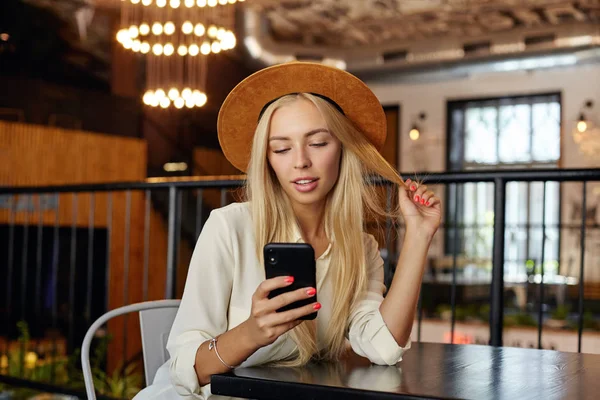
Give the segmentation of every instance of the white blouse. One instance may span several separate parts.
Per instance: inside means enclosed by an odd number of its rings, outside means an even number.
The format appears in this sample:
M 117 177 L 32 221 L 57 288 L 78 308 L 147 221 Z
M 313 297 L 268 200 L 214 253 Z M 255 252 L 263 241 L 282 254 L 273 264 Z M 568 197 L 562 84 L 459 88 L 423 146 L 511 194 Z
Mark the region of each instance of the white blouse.
M 239 325 L 250 316 L 252 296 L 258 286 L 265 278 L 264 268 L 256 256 L 253 229 L 248 203 L 235 203 L 212 211 L 201 233 L 192 257 L 181 303 L 168 339 L 167 348 L 170 354 L 170 379 L 178 394 L 184 398 L 207 399 L 210 395 L 210 385 L 200 386 L 194 368 L 196 352 L 200 344 Z M 385 324 L 379 311 L 385 289 L 384 282 L 383 261 L 379 253 L 377 243 L 373 236 L 365 233 L 364 237 L 366 258 L 365 263 L 369 277 L 368 290 L 364 297 L 351 312 L 349 319 L 349 341 L 354 352 L 380 365 L 394 365 L 402 359 L 403 352 L 410 348 L 410 340 L 404 348 L 399 346 Z M 316 319 L 317 329 L 317 345 L 324 343 L 323 337 L 331 317 L 331 301 L 333 294 L 330 279 L 328 275 L 331 245 L 317 260 L 317 297 L 322 306 Z M 295 342 L 285 333 L 273 343 L 258 350 L 243 363 L 242 368 L 287 358 L 297 351 Z M 303 242 L 298 228 L 295 235 L 295 242 Z

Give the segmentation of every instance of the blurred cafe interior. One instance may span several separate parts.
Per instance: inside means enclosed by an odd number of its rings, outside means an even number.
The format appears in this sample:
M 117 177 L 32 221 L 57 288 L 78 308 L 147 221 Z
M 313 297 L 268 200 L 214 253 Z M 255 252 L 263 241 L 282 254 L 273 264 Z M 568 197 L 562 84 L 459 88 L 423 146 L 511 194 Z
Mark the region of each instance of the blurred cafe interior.
M 296 61 L 317 62 L 348 71 L 363 80 L 380 100 L 386 115 L 388 136 L 381 154 L 405 177 L 425 181 L 443 199 L 443 219 L 428 256 L 411 340 L 417 342 L 541 349 L 600 355 L 600 0 L 1 0 L 0 9 L 0 398 L 43 398 L 42 393 L 85 393 L 79 358 L 84 337 L 92 322 L 110 310 L 144 301 L 181 298 L 194 245 L 211 210 L 239 201 L 244 175 L 224 158 L 217 136 L 217 115 L 228 93 L 247 76 L 269 66 Z M 97 393 L 113 398 L 131 398 L 148 384 L 144 375 L 139 320 L 131 316 L 114 318 L 97 331 L 91 357 Z M 385 283 L 390 284 L 405 232 L 402 220 L 368 220 L 366 229 L 375 233 L 385 265 Z M 381 185 L 382 199 L 390 198 L 389 186 Z

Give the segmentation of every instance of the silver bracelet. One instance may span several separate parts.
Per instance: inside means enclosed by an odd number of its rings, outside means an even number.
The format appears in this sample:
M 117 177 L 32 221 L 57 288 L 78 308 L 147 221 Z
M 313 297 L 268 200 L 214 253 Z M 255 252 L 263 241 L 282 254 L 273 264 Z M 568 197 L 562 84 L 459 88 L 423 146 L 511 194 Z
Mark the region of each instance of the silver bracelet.
M 214 349 L 216 355 L 220 361 L 223 365 L 230 369 L 232 369 L 237 368 L 232 366 L 231 366 L 224 362 L 219 353 L 217 347 L 217 338 L 212 338 L 209 343 L 209 348 L 208 346 L 209 351 L 212 351 Z

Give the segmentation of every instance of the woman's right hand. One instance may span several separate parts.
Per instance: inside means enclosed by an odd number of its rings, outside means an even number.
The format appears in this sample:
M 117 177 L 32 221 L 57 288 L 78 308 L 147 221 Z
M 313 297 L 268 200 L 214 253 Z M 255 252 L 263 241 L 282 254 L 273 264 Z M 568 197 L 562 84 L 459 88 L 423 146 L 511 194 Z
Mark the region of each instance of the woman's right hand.
M 287 277 L 283 276 L 269 279 L 262 282 L 258 287 L 253 295 L 252 300 L 251 314 L 246 323 L 248 330 L 249 338 L 258 348 L 266 346 L 273 343 L 281 335 L 297 326 L 303 322 L 299 318 L 310 314 L 321 308 L 320 303 L 315 302 L 301 307 L 282 312 L 275 311 L 294 302 L 314 297 L 316 293 L 316 289 L 307 287 L 290 292 L 284 293 L 270 299 L 268 297 L 270 292 L 277 289 L 287 287 L 293 283 L 293 277 Z

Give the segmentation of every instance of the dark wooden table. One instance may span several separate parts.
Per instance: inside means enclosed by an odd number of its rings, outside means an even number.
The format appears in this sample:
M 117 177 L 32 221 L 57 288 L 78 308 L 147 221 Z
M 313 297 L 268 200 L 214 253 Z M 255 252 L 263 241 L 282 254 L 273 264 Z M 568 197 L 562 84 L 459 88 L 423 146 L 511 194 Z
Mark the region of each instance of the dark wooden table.
M 264 400 L 355 399 L 483 399 L 545 399 L 600 399 L 600 355 L 569 353 L 555 351 L 472 345 L 452 345 L 429 343 L 416 343 L 405 355 L 403 360 L 396 366 L 377 366 L 357 357 L 335 364 L 324 363 L 312 364 L 302 368 L 287 368 L 265 367 L 239 368 L 231 373 L 213 376 L 211 382 L 212 394 Z

